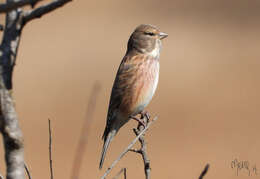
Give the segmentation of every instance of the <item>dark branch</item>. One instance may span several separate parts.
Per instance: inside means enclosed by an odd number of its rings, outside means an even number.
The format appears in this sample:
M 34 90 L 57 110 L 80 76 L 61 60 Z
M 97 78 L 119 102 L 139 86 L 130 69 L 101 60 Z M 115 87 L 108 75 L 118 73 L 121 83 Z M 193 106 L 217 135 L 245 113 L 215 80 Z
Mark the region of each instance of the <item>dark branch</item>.
M 24 19 L 23 17 L 24 23 L 25 24 L 32 20 L 36 18 L 39 18 L 44 15 L 60 7 L 73 0 L 53 0 L 53 1 L 47 4 L 41 6 L 35 9 L 28 11 L 24 13 Z
M 88 104 L 86 112 L 86 115 L 83 126 L 81 130 L 81 133 L 79 141 L 77 147 L 74 160 L 72 167 L 71 179 L 77 179 L 79 178 L 79 174 L 82 163 L 82 161 L 86 147 L 88 142 L 87 138 L 90 131 L 90 127 L 92 123 L 93 119 L 93 115 L 95 110 L 97 98 L 101 88 L 100 84 L 97 82 L 96 82 L 93 87 Z
M 157 120 L 159 118 L 155 117 L 153 120 L 149 121 L 147 125 L 139 134 L 129 145 L 118 157 L 111 165 L 106 171 L 104 175 L 100 178 L 102 179 L 106 179 L 105 178 L 111 171 L 115 166 L 125 155 L 129 150 L 130 152 L 134 144 L 138 141 L 140 137 L 142 137 L 145 132 L 146 132 L 153 122 Z
M 17 53 L 19 47 L 22 28 L 22 12 L 19 8 L 19 10 L 12 11 L 6 14 L 5 26 L 2 43 L 1 42 L 0 49 L 0 62 L 2 66 L 2 70 L 1 74 L 3 78 L 5 87 L 6 89 L 11 90 L 12 88 L 12 79 L 13 69 L 16 61 Z
M 203 178 L 206 174 L 208 171 L 210 165 L 208 164 L 207 164 L 202 172 L 199 177 L 199 179 L 203 179 Z
M 0 5 L 0 13 L 6 13 L 10 11 L 26 5 L 30 5 L 38 3 L 39 1 L 43 1 L 41 0 L 20 0 L 18 1 L 9 2 L 1 4 Z
M 50 167 L 50 171 L 51 177 L 49 178 L 53 179 L 53 173 L 52 158 L 52 137 L 51 126 L 51 122 L 49 118 L 48 122 L 49 130 L 49 157 Z
M 4 30 L 4 26 L 0 24 L 0 31 L 3 31 Z

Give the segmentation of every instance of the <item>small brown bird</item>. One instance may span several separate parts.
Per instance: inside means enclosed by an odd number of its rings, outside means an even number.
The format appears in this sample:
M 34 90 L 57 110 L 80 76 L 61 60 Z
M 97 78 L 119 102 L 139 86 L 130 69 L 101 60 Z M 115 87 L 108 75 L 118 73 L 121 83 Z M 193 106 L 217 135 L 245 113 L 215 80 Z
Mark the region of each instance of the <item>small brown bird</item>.
M 149 103 L 153 96 L 157 87 L 159 75 L 159 58 L 161 46 L 161 40 L 169 35 L 165 33 L 161 32 L 155 27 L 151 25 L 143 25 L 138 26 L 131 35 L 129 40 L 126 53 L 119 67 L 112 90 L 107 117 L 106 125 L 103 136 L 104 143 L 99 167 L 101 170 L 104 160 L 105 154 L 110 143 L 121 127 L 126 123 L 134 116 L 141 113 Z

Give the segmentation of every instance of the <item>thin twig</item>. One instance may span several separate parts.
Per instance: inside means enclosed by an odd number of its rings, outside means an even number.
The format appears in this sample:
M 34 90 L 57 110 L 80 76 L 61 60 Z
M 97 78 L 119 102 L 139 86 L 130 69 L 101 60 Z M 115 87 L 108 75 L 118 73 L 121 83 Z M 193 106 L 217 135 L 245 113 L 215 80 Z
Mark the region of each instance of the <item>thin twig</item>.
M 124 179 L 128 178 L 127 177 L 126 172 L 126 168 L 124 168 Z
M 29 179 L 31 179 L 30 171 L 29 170 L 26 164 L 27 163 L 24 163 L 24 167 L 28 176 Z
M 6 13 L 10 11 L 26 5 L 30 5 L 34 4 L 34 5 L 40 1 L 43 1 L 41 0 L 18 0 L 20 1 L 9 2 L 1 4 L 0 5 L 0 14 L 2 13 Z
M 210 165 L 208 164 L 207 164 L 202 172 L 199 177 L 199 179 L 203 179 L 203 178 L 206 174 L 208 171 Z
M 105 178 L 111 171 L 115 166 L 121 159 L 133 146 L 139 139 L 147 130 L 151 125 L 151 124 L 159 118 L 155 117 L 154 119 L 150 121 L 144 129 L 145 130 L 142 130 L 138 136 L 132 141 L 128 147 L 126 147 L 126 148 L 118 157 L 111 165 L 106 171 L 104 175 L 100 178 L 102 179 L 106 179 Z
M 141 143 L 141 148 L 138 150 L 130 150 L 133 151 L 142 155 L 143 160 L 144 164 L 144 168 L 145 174 L 146 179 L 150 179 L 151 168 L 150 165 L 150 161 L 148 157 L 146 149 L 147 149 L 146 142 L 144 136 L 143 134 L 139 139 L 140 145 Z M 136 136 L 137 136 L 144 130 L 144 126 L 139 123 L 137 129 L 135 127 L 133 130 Z M 144 120 L 146 119 L 145 123 L 149 120 L 148 118 L 144 118 Z
M 75 155 L 74 162 L 72 166 L 71 179 L 77 179 L 79 178 L 79 174 L 82 163 L 82 161 L 85 151 L 88 142 L 88 138 L 90 130 L 90 129 L 93 119 L 93 115 L 95 110 L 97 98 L 100 91 L 101 87 L 100 83 L 96 82 L 93 87 L 88 104 L 86 112 L 86 116 L 81 130 L 80 139 L 79 139 Z
M 51 127 L 51 123 L 50 119 L 48 119 L 49 129 L 49 155 L 50 169 L 50 174 L 51 174 L 50 178 L 53 179 L 53 173 L 52 158 L 52 136 Z
M 53 1 L 47 4 L 41 6 L 35 9 L 28 11 L 24 13 L 24 19 L 23 17 L 24 24 L 25 24 L 30 21 L 36 18 L 40 18 L 41 16 L 46 14 L 60 7 L 73 0 L 53 0 Z
M 121 174 L 122 172 L 124 175 L 124 179 L 126 179 L 126 168 L 122 168 L 116 175 L 116 176 L 111 179 L 117 179 Z

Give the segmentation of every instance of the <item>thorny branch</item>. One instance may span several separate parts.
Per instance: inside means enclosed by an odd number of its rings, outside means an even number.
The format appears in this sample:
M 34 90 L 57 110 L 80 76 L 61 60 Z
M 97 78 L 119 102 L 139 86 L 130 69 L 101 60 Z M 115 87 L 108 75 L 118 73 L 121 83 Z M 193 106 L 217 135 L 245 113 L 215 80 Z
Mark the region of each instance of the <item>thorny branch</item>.
M 106 177 L 111 171 L 115 166 L 122 158 L 123 157 L 124 157 L 127 152 L 132 151 L 132 148 L 139 138 L 142 137 L 145 132 L 146 132 L 153 122 L 154 122 L 159 118 L 155 117 L 153 120 L 149 121 L 145 128 L 141 131 L 140 132 L 136 138 L 130 143 L 128 147 L 126 147 L 126 148 L 118 157 L 111 165 L 106 171 L 104 175 L 100 178 L 103 179 L 107 178 Z

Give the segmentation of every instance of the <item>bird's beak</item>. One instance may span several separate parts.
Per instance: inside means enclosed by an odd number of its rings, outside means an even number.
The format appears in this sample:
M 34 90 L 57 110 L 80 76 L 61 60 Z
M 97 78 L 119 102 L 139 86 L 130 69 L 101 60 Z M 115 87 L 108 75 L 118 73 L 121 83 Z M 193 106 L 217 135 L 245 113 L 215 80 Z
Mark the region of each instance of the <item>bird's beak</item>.
M 167 37 L 168 35 L 168 34 L 161 32 L 160 31 L 159 36 L 161 40 Z

